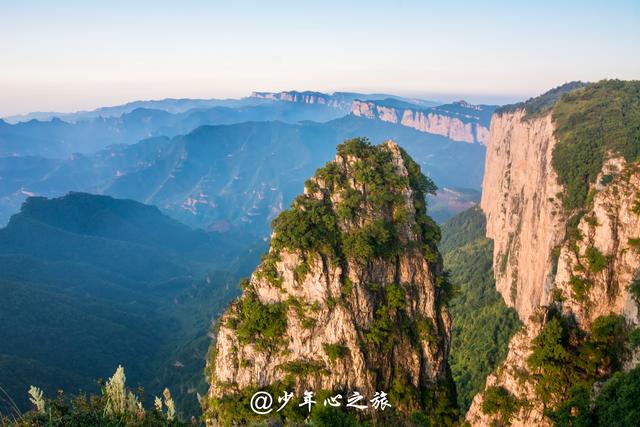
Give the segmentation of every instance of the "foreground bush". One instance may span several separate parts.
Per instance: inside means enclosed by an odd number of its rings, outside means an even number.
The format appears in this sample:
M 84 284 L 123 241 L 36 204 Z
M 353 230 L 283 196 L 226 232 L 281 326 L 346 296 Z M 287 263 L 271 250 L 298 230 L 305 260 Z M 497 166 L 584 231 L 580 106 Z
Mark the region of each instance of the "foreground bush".
M 61 390 L 55 399 L 45 399 L 43 392 L 39 388 L 32 386 L 29 391 L 29 398 L 35 409 L 21 415 L 17 410 L 14 415 L 7 416 L 0 415 L 0 426 L 45 426 L 49 427 L 66 426 L 115 426 L 182 426 L 186 424 L 177 420 L 174 402 L 168 389 L 164 391 L 162 398 L 155 397 L 153 410 L 145 410 L 141 397 L 134 393 L 126 387 L 126 378 L 123 367 L 119 366 L 114 374 L 103 386 L 101 395 L 91 395 L 81 394 L 67 399 Z

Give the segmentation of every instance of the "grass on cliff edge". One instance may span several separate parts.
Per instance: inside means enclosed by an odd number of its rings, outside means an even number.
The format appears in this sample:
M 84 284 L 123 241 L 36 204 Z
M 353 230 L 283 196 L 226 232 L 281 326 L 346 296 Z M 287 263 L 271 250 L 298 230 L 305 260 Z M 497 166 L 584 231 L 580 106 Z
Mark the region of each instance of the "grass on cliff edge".
M 556 126 L 555 134 L 558 141 L 553 153 L 552 161 L 560 182 L 566 189 L 563 195 L 563 202 L 566 209 L 570 211 L 579 210 L 585 207 L 590 184 L 594 183 L 607 158 L 617 155 L 624 157 L 629 162 L 636 162 L 640 155 L 640 81 L 604 80 L 564 94 L 553 107 L 553 116 Z

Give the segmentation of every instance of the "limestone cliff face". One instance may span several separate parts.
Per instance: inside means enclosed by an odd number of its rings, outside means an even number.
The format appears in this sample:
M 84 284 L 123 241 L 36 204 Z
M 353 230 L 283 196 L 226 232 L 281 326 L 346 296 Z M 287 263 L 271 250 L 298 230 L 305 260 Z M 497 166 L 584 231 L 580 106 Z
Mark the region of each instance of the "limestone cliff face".
M 486 163 L 481 206 L 487 218 L 487 237 L 494 240 L 493 266 L 497 289 L 507 304 L 515 308 L 524 324 L 523 329 L 514 336 L 510 342 L 507 357 L 498 369 L 487 378 L 486 387 L 500 386 L 519 398 L 535 402 L 534 385 L 522 379 L 522 373 L 527 371 L 527 359 L 530 354 L 531 343 L 542 327 L 533 316 L 548 299 L 548 295 L 553 285 L 553 250 L 564 238 L 565 223 L 556 197 L 563 189 L 551 164 L 552 155 L 556 142 L 551 114 L 525 120 L 525 110 L 518 110 L 510 113 L 495 114 L 492 119 L 489 140 L 487 146 Z M 521 409 L 511 422 L 513 426 L 548 425 L 540 405 Z M 495 420 L 481 411 L 484 398 L 482 393 L 475 396 L 466 418 L 474 426 L 489 426 Z
M 487 387 L 500 386 L 516 398 L 526 402 L 510 420 L 510 426 L 544 426 L 552 424 L 543 414 L 544 408 L 536 393 L 527 363 L 534 339 L 546 322 L 547 307 L 552 305 L 564 315 L 575 319 L 580 328 L 587 332 L 595 317 L 612 314 L 624 315 L 628 325 L 639 324 L 638 305 L 628 290 L 630 283 L 640 277 L 640 216 L 637 212 L 640 192 L 640 168 L 610 154 L 595 184 L 591 184 L 592 200 L 588 202 L 577 227 L 580 238 L 570 239 L 567 234 L 567 220 L 559 197 L 565 191 L 551 163 L 553 150 L 557 143 L 552 113 L 526 118 L 523 108 L 516 111 L 494 115 L 488 144 L 481 206 L 487 217 L 487 236 L 494 240 L 494 270 L 497 288 L 507 303 L 515 308 L 524 324 L 523 328 L 511 341 L 506 359 L 487 380 Z M 488 426 L 497 419 L 483 413 L 482 407 L 485 396 L 481 393 L 475 397 L 466 417 L 473 426 Z
M 244 286 L 243 296 L 222 315 L 212 360 L 209 397 L 215 401 L 250 387 L 260 388 L 283 384 L 299 396 L 303 390 L 358 390 L 364 395 L 372 395 L 379 390 L 389 391 L 392 405 L 400 412 L 425 409 L 418 398 L 440 386 L 450 384 L 448 362 L 450 323 L 444 299 L 445 285 L 440 257 L 430 236 L 438 229 L 424 214 L 424 179 L 417 166 L 398 146 L 391 142 L 376 147 L 361 143 L 340 148 L 336 159 L 318 172 L 307 184 L 305 192 L 277 221 L 269 254 Z M 255 337 L 247 337 L 244 311 L 249 303 L 263 307 L 280 307 L 285 326 L 274 344 L 266 347 L 258 332 Z M 295 217 L 296 227 L 303 227 L 308 215 L 320 215 L 314 209 L 320 209 L 323 223 L 335 223 L 334 235 L 319 236 L 312 249 L 295 247 L 283 228 L 288 216 Z M 401 400 L 393 389 L 405 389 L 415 394 L 416 399 Z M 383 240 L 391 249 L 376 246 Z M 373 229 L 382 224 L 386 227 L 370 234 Z M 378 184 L 367 181 L 367 176 L 378 180 Z M 381 182 L 387 193 L 379 193 Z
M 501 386 L 520 399 L 526 399 L 530 405 L 522 409 L 512 421 L 513 426 L 543 426 L 551 424 L 543 415 L 543 408 L 536 396 L 533 383 L 526 378 L 528 370 L 526 361 L 531 352 L 532 341 L 538 334 L 544 322 L 544 305 L 551 304 L 549 290 L 554 289 L 561 294 L 562 302 L 556 304 L 566 316 L 572 314 L 583 330 L 588 330 L 594 319 L 614 313 L 624 315 L 630 325 L 640 325 L 637 302 L 628 290 L 629 284 L 640 276 L 640 252 L 636 244 L 640 231 L 640 216 L 633 211 L 640 189 L 640 169 L 638 165 L 626 165 L 622 159 L 612 159 L 604 166 L 603 175 L 615 175 L 613 181 L 605 186 L 600 186 L 591 206 L 578 225 L 582 239 L 573 243 L 560 238 L 550 240 L 559 241 L 559 254 L 555 277 L 551 272 L 553 262 L 549 261 L 548 271 L 519 268 L 519 290 L 532 288 L 526 294 L 539 296 L 537 308 L 532 302 L 525 305 L 516 306 L 526 326 L 510 341 L 508 357 L 497 370 L 487 378 L 487 386 Z M 489 426 L 493 419 L 482 412 L 483 395 L 479 394 L 475 398 L 466 418 L 473 426 Z M 607 258 L 606 265 L 601 271 L 593 272 L 586 255 L 589 248 L 595 248 Z M 577 294 L 571 282 L 576 276 L 588 284 L 584 295 Z M 550 258 L 552 250 L 547 242 L 546 246 L 538 248 L 541 257 Z M 497 240 L 508 238 L 500 235 L 510 229 L 493 228 L 492 236 Z M 637 362 L 637 354 L 634 360 L 627 361 L 627 366 L 631 367 Z M 518 239 L 530 239 L 526 234 L 521 234 Z M 534 276 L 525 278 L 530 273 Z
M 287 102 L 291 102 L 309 104 L 317 104 L 339 109 L 345 109 L 350 106 L 351 100 L 346 98 L 339 93 L 332 94 L 310 91 L 305 91 L 301 92 L 295 91 L 284 91 L 280 92 L 252 92 L 250 96 L 255 98 L 268 99 Z
M 565 222 L 560 211 L 559 202 L 555 196 L 564 190 L 557 182 L 557 176 L 551 164 L 552 151 L 555 146 L 554 127 L 550 114 L 530 120 L 523 120 L 524 110 L 493 116 L 486 155 L 486 164 L 481 204 L 487 218 L 487 237 L 494 239 L 494 255 L 493 259 L 496 287 L 508 305 L 515 307 L 522 321 L 526 322 L 540 304 L 546 301 L 546 294 L 551 287 L 552 251 L 564 238 Z
M 601 176 L 614 176 L 613 180 L 607 185 L 597 185 L 598 191 L 593 200 L 593 206 L 580 222 L 578 229 L 583 237 L 575 245 L 563 244 L 559 257 L 555 284 L 564 296 L 563 309 L 574 314 L 583 329 L 587 329 L 595 318 L 611 313 L 624 314 L 627 320 L 635 324 L 640 323 L 638 312 L 638 304 L 627 290 L 632 281 L 640 276 L 640 215 L 634 212 L 640 193 L 640 168 L 639 164 L 629 165 L 621 158 L 612 158 L 605 164 Z M 606 262 L 601 271 L 596 271 L 590 266 L 587 253 L 594 248 L 606 258 Z M 571 284 L 571 279 L 579 277 L 587 284 L 584 296 L 581 296 Z
M 395 104 L 389 105 L 374 101 L 368 101 L 354 100 L 351 109 L 351 113 L 356 116 L 388 122 L 410 127 L 419 131 L 444 136 L 455 141 L 486 144 L 489 132 L 487 128 L 473 112 L 481 111 L 481 107 L 472 105 L 463 101 L 456 103 L 456 107 L 472 112 L 459 113 L 450 111 L 440 107 L 428 109 L 421 109 L 417 106 L 412 106 Z

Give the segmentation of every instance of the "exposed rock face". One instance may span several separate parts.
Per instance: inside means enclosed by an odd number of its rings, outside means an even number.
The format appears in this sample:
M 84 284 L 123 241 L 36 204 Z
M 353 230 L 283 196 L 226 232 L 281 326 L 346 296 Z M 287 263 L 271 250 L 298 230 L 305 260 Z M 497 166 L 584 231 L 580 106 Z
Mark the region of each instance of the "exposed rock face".
M 563 240 L 565 225 L 556 195 L 564 190 L 557 182 L 557 176 L 551 164 L 552 154 L 556 141 L 553 135 L 554 127 L 550 114 L 530 120 L 523 120 L 524 111 L 520 110 L 514 113 L 497 114 L 493 117 L 487 152 L 481 206 L 487 217 L 487 237 L 494 239 L 494 272 L 496 280 L 496 287 L 508 305 L 516 308 L 521 319 L 525 322 L 538 306 L 545 301 L 546 293 L 551 287 L 552 249 Z
M 573 318 L 582 330 L 588 331 L 594 318 L 611 314 L 624 315 L 628 324 L 639 324 L 638 305 L 628 290 L 628 285 L 640 275 L 640 216 L 638 212 L 638 195 L 640 191 L 640 168 L 638 164 L 628 165 L 623 159 L 614 157 L 607 160 L 595 184 L 590 185 L 595 196 L 588 202 L 577 228 L 581 237 L 576 240 L 568 237 L 566 215 L 557 194 L 565 191 L 551 163 L 553 150 L 557 143 L 552 114 L 525 117 L 525 111 L 521 109 L 514 112 L 493 115 L 489 140 L 481 206 L 487 217 L 487 236 L 494 239 L 494 267 L 497 288 L 507 303 L 515 307 L 524 324 L 523 328 L 511 341 L 507 358 L 487 380 L 487 387 L 499 386 L 516 398 L 528 402 L 509 420 L 513 426 L 544 426 L 552 424 L 543 414 L 544 408 L 536 392 L 527 361 L 532 349 L 533 340 L 546 322 L 547 307 L 552 305 L 564 315 Z M 490 426 L 497 418 L 483 413 L 484 394 L 475 397 L 465 419 L 475 426 Z M 609 177 L 608 183 L 602 184 L 601 177 Z
M 421 109 L 417 106 L 398 103 L 387 104 L 383 102 L 354 100 L 351 111 L 355 116 L 380 120 L 413 128 L 419 131 L 444 136 L 455 141 L 485 144 L 488 139 L 489 131 L 477 113 L 482 110 L 483 106 L 475 106 L 462 101 L 452 104 L 454 108 L 448 109 L 444 106 L 427 109 Z
M 578 229 L 583 237 L 574 247 L 568 244 L 563 245 L 560 253 L 555 284 L 565 298 L 563 309 L 574 314 L 583 329 L 587 329 L 595 318 L 611 313 L 624 314 L 627 320 L 635 324 L 640 323 L 637 303 L 627 289 L 633 279 L 640 276 L 640 215 L 634 212 L 640 192 L 640 168 L 638 164 L 628 166 L 622 158 L 613 158 L 606 163 L 601 176 L 608 175 L 616 177 L 606 186 L 599 185 L 600 190 L 593 199 L 593 206 L 580 222 Z M 606 266 L 600 271 L 594 272 L 585 254 L 593 247 L 607 258 Z M 573 277 L 579 277 L 590 284 L 583 299 L 577 295 L 570 282 Z
M 632 280 L 640 275 L 640 251 L 632 244 L 640 235 L 640 215 L 633 212 L 637 195 L 640 191 L 640 170 L 638 165 L 627 166 L 622 159 L 614 159 L 606 164 L 604 174 L 613 174 L 617 177 L 595 195 L 592 208 L 585 214 L 578 226 L 583 239 L 573 245 L 561 238 L 556 277 L 551 272 L 553 262 L 549 261 L 549 272 L 541 273 L 525 262 L 526 258 L 520 259 L 523 263 L 518 270 L 520 280 L 518 290 L 532 288 L 527 294 L 539 296 L 538 308 L 531 303 L 516 307 L 525 323 L 524 328 L 511 341 L 507 358 L 496 372 L 488 377 L 486 386 L 501 386 L 518 398 L 527 400 L 531 406 L 522 409 L 512 421 L 513 426 L 543 426 L 551 424 L 543 415 L 543 408 L 537 397 L 532 383 L 521 374 L 528 372 L 527 359 L 531 352 L 531 343 L 541 329 L 544 310 L 542 305 L 551 303 L 548 290 L 555 288 L 562 294 L 563 301 L 559 306 L 565 314 L 572 314 L 583 330 L 588 330 L 594 319 L 614 313 L 624 315 L 628 323 L 639 325 L 638 304 L 629 292 L 628 287 Z M 483 395 L 476 396 L 466 418 L 474 426 L 489 426 L 493 419 L 482 412 Z M 599 272 L 590 271 L 586 257 L 587 250 L 594 247 L 609 259 L 605 268 Z M 572 277 L 578 277 L 590 283 L 585 296 L 581 298 L 577 295 L 571 284 Z M 553 249 L 546 246 L 538 248 L 541 257 L 549 258 Z M 493 235 L 497 242 L 506 237 L 499 237 L 509 229 L 494 228 Z M 528 239 L 523 231 L 518 239 Z M 535 278 L 522 277 L 530 272 Z M 530 269 L 523 269 L 522 265 L 528 265 Z
M 322 105 L 344 111 L 345 113 L 349 111 L 352 101 L 358 96 L 362 96 L 362 94 L 358 94 L 346 92 L 325 93 L 313 91 L 284 91 L 280 92 L 252 92 L 250 96 L 255 98 L 268 99 L 287 102 Z M 371 95 L 375 97 L 379 95 Z
M 509 344 L 507 357 L 496 371 L 487 377 L 486 387 L 499 386 L 504 388 L 512 395 L 520 399 L 525 399 L 529 402 L 536 402 L 536 395 L 534 386 L 531 382 L 523 381 L 521 373 L 528 371 L 527 359 L 531 353 L 531 343 L 540 331 L 540 325 L 530 324 L 514 335 Z M 536 405 L 532 407 L 522 407 L 511 420 L 510 425 L 514 427 L 547 426 L 551 425 L 544 415 L 542 405 Z M 482 409 L 484 394 L 477 394 L 474 399 L 466 415 L 466 420 L 473 426 L 487 427 L 495 424 L 495 418 L 484 413 Z
M 525 111 L 519 110 L 514 112 L 493 115 L 489 140 L 487 145 L 486 164 L 481 205 L 487 219 L 487 237 L 494 240 L 493 264 L 497 290 L 501 293 L 506 303 L 515 308 L 524 324 L 523 329 L 511 339 L 506 359 L 496 371 L 487 378 L 486 387 L 500 386 L 519 398 L 535 402 L 535 393 L 533 384 L 523 381 L 521 373 L 526 372 L 531 343 L 541 328 L 532 315 L 548 300 L 548 294 L 553 285 L 552 264 L 552 251 L 564 238 L 565 223 L 556 196 L 562 189 L 551 163 L 552 155 L 556 142 L 551 114 L 531 119 L 524 119 Z M 543 414 L 541 405 L 521 409 L 512 422 L 513 426 L 549 425 Z M 473 426 L 489 426 L 495 420 L 482 412 L 483 394 L 478 394 L 465 417 Z
M 340 146 L 336 159 L 321 170 L 307 183 L 305 193 L 274 222 L 275 229 L 269 254 L 244 286 L 243 295 L 221 318 L 213 359 L 209 361 L 212 374 L 209 398 L 215 401 L 250 387 L 284 386 L 300 397 L 304 390 L 359 391 L 366 396 L 381 390 L 389 391 L 391 403 L 400 413 L 427 409 L 419 398 L 451 384 L 448 363 L 450 324 L 444 299 L 446 285 L 435 243 L 439 230 L 425 214 L 424 192 L 433 190 L 432 183 L 422 176 L 417 165 L 396 144 L 389 142 L 377 147 L 357 141 Z M 286 325 L 275 343 L 266 347 L 259 336 L 246 337 L 243 311 L 249 303 L 264 307 L 279 307 Z M 297 227 L 303 227 L 308 215 L 321 215 L 323 223 L 335 223 L 334 235 L 324 234 L 310 247 L 295 247 L 284 224 L 290 216 Z M 415 394 L 416 399 L 402 399 L 392 391 L 404 388 Z M 381 223 L 388 230 L 371 239 L 371 230 Z M 309 368 L 303 373 L 292 370 L 293 366 Z M 214 410 L 208 414 L 213 419 L 221 415 Z M 368 243 L 373 248 L 368 259 L 366 254 Z M 360 253 L 355 247 L 366 246 Z
M 252 92 L 250 96 L 256 98 L 278 100 L 278 101 L 295 102 L 309 104 L 318 104 L 336 108 L 343 108 L 347 106 L 347 103 L 343 103 L 338 99 L 329 94 L 319 92 L 307 91 L 302 92 L 294 91 L 284 91 L 280 92 Z

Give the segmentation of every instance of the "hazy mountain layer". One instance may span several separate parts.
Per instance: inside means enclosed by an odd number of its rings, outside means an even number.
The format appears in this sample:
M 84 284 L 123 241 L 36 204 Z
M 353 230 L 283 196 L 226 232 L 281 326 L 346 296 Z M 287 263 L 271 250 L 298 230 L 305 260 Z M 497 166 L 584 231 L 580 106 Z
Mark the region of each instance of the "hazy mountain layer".
M 165 384 L 172 388 L 182 407 L 192 412 L 198 408 L 195 392 L 201 386 L 210 320 L 238 291 L 236 274 L 242 274 L 256 262 L 260 251 L 247 252 L 255 240 L 249 236 L 194 231 L 160 213 L 157 208 L 130 201 L 78 193 L 58 199 L 30 198 L 5 228 L 0 230 L 0 294 L 4 300 L 0 314 L 2 348 L 0 352 L 0 383 L 24 410 L 28 407 L 26 391 L 31 384 L 41 387 L 51 396 L 61 387 L 67 392 L 97 389 L 96 380 L 112 372 L 118 364 L 125 365 L 132 384 L 143 385 L 149 394 L 159 394 Z M 2 396 L 0 410 L 7 413 L 8 405 Z M 253 259 L 246 266 L 244 259 Z
M 10 124 L 0 120 L 0 157 L 14 156 L 37 156 L 51 158 L 66 158 L 74 153 L 90 153 L 114 144 L 133 144 L 145 138 L 156 136 L 173 136 L 187 133 L 202 125 L 227 124 L 251 121 L 269 121 L 276 120 L 292 123 L 307 120 L 322 122 L 341 117 L 343 113 L 327 106 L 271 102 L 237 107 L 218 106 L 206 108 L 191 109 L 185 112 L 174 113 L 158 109 L 138 108 L 116 117 L 104 116 L 84 118 L 74 122 L 69 122 L 56 118 L 49 121 L 33 120 L 14 124 Z
M 430 173 L 430 177 L 441 187 L 479 188 L 483 170 L 484 148 L 478 145 L 452 143 L 446 138 L 387 123 L 349 116 L 326 123 L 287 124 L 278 122 L 253 122 L 222 126 L 205 126 L 185 135 L 172 138 L 161 137 L 144 140 L 136 144 L 115 146 L 92 155 L 74 155 L 70 160 L 53 160 L 36 157 L 0 158 L 0 212 L 5 219 L 16 210 L 27 195 L 59 196 L 70 190 L 109 194 L 156 205 L 166 213 L 188 224 L 208 229 L 225 230 L 232 226 L 246 226 L 266 234 L 270 220 L 301 191 L 304 180 L 331 157 L 336 145 L 346 139 L 366 134 L 377 144 L 391 137 L 407 150 Z

